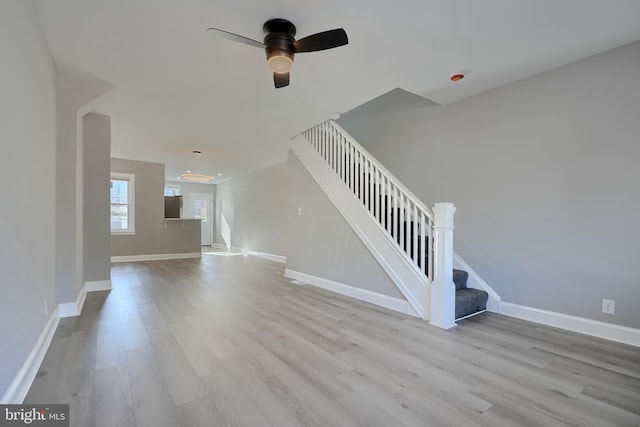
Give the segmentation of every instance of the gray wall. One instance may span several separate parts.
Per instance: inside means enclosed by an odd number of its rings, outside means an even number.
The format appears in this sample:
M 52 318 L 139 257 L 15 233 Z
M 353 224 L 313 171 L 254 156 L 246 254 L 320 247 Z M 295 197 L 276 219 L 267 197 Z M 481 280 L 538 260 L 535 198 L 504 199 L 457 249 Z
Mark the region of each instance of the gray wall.
M 56 140 L 55 78 L 54 65 L 30 2 L 19 0 L 5 0 L 0 3 L 0 57 L 4 59 L 0 68 L 0 143 L 3 151 L 0 157 L 0 178 L 4 184 L 0 219 L 0 326 L 0 398 L 4 394 L 26 359 L 44 328 L 48 317 L 43 310 L 47 301 L 50 316 L 55 307 L 55 158 Z
M 286 211 L 288 203 L 287 188 L 288 182 L 287 163 L 284 162 L 217 185 L 216 204 L 216 231 L 215 242 L 224 243 L 220 233 L 221 225 L 221 214 L 225 217 L 231 228 L 231 245 L 242 249 L 261 252 L 283 256 L 287 256 L 287 247 L 288 231 Z
M 508 302 L 639 328 L 640 277 L 638 267 L 640 248 L 640 227 L 637 220 L 640 207 L 640 142 L 640 86 L 634 79 L 640 72 L 640 41 L 484 93 L 448 106 L 437 107 L 425 100 L 421 106 L 415 97 L 396 92 L 346 114 L 339 121 L 352 135 L 426 203 L 449 201 L 457 204 L 455 250 Z M 601 314 L 601 298 L 615 299 L 616 316 Z
M 293 152 L 289 149 L 289 204 L 288 208 L 289 240 L 289 248 L 287 260 L 287 268 L 292 270 L 398 298 L 405 299 L 395 285 L 362 242 Z M 298 208 L 302 210 L 298 216 Z
M 109 199 L 110 187 L 110 148 L 111 138 L 110 117 L 96 114 L 88 114 L 83 117 L 83 165 L 84 169 L 83 178 L 84 229 L 83 236 L 83 270 L 84 282 L 110 280 L 110 211 Z
M 55 210 L 56 232 L 56 281 L 57 303 L 75 302 L 83 282 L 83 212 L 83 145 L 81 137 L 82 116 L 91 110 L 91 105 L 99 98 L 113 89 L 114 86 L 99 80 L 81 77 L 56 70 L 56 138 L 57 142 L 56 157 L 56 206 Z
M 164 194 L 165 176 L 163 164 L 111 158 L 111 172 L 135 174 L 135 235 L 111 235 L 111 256 L 145 255 L 200 252 L 200 221 L 164 221 Z

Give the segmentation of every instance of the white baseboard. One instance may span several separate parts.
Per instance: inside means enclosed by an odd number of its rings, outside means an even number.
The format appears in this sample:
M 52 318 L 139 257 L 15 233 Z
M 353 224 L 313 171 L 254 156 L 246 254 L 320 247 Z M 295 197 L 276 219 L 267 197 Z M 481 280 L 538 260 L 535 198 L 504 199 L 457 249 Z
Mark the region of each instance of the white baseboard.
M 487 311 L 493 312 L 554 327 L 614 341 L 640 347 L 640 330 L 623 326 L 565 314 L 502 301 L 499 295 L 458 255 L 454 253 L 454 267 L 467 271 L 469 275 L 468 287 L 484 290 L 490 295 L 487 304 Z
M 112 289 L 112 284 L 111 280 L 104 280 L 102 281 L 93 281 L 85 282 L 77 298 L 76 302 L 68 303 L 62 303 L 58 305 L 58 314 L 60 318 L 71 317 L 80 315 L 86 298 L 87 292 L 102 291 L 107 291 Z
M 1 399 L 0 404 L 18 404 L 22 403 L 33 382 L 41 364 L 51 343 L 60 319 L 65 317 L 80 316 L 88 292 L 111 290 L 112 286 L 111 280 L 105 280 L 103 281 L 93 281 L 85 282 L 79 293 L 76 301 L 71 303 L 61 303 L 49 318 L 46 325 L 34 347 L 20 370 Z
M 282 263 L 287 263 L 287 257 L 258 251 L 248 250 L 241 248 L 233 246 L 229 248 L 221 244 L 221 248 L 224 250 L 228 250 L 232 252 L 242 253 L 246 255 L 258 256 L 263 258 Z
M 89 281 L 84 283 L 84 286 L 87 292 L 102 291 L 108 291 L 112 289 L 112 284 L 111 280 L 105 280 L 101 281 Z
M 480 277 L 478 273 L 469 266 L 458 254 L 454 252 L 454 268 L 458 268 L 465 271 L 469 274 L 469 279 L 467 283 L 467 287 L 482 290 L 488 293 L 487 310 L 493 312 L 500 313 L 501 298 L 489 284 Z
M 24 363 L 0 400 L 0 404 L 21 404 L 26 396 L 35 378 L 52 340 L 59 322 L 60 317 L 58 315 L 57 310 L 54 310 L 47 322 L 36 343 L 26 359 Z
M 303 283 L 319 287 L 333 292 L 351 297 L 415 317 L 420 317 L 408 301 L 401 299 L 344 284 L 304 273 L 286 269 L 285 272 L 285 277 L 291 278 Z
M 550 326 L 585 334 L 630 345 L 640 347 L 640 329 L 636 329 L 619 325 L 594 320 L 530 307 L 506 302 L 502 302 L 500 313 L 505 315 L 539 323 Z
M 277 262 L 283 263 L 287 263 L 287 257 L 282 256 L 268 253 L 253 251 L 248 251 L 248 254 L 251 255 L 257 256 Z
M 227 246 L 227 245 L 219 243 L 215 243 L 211 245 L 212 249 L 222 250 L 226 251 L 230 251 L 230 247 Z
M 78 296 L 76 302 L 66 303 L 60 303 L 58 306 L 58 314 L 60 318 L 64 318 L 69 317 L 78 316 L 81 314 L 82 310 L 86 297 L 87 289 L 83 285 Z
M 80 309 L 79 311 L 78 306 L 75 302 L 73 303 L 60 303 L 58 306 L 58 310 L 61 318 L 77 316 L 80 314 Z
M 203 257 L 201 252 L 195 252 L 193 253 L 180 253 L 158 254 L 139 255 L 119 256 L 111 256 L 111 263 L 128 262 L 148 261 L 165 260 L 176 259 L 199 258 Z

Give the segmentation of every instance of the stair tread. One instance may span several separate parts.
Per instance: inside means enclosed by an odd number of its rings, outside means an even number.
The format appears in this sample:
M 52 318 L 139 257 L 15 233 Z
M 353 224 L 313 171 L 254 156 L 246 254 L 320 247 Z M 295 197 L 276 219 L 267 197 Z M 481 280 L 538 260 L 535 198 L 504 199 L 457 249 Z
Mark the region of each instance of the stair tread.
M 478 289 L 472 288 L 464 288 L 466 289 L 457 290 L 456 292 L 456 296 L 460 296 L 462 298 L 473 297 L 485 295 L 489 295 L 486 291 Z
M 462 317 L 481 311 L 486 310 L 486 305 L 488 298 L 488 293 L 482 290 L 471 288 L 456 290 L 455 315 L 455 319 Z

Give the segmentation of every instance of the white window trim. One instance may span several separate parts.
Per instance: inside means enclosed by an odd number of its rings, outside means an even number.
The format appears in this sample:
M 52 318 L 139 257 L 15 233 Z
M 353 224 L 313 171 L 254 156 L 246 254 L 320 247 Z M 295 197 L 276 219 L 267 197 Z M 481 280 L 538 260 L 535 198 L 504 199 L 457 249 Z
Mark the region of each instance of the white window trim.
M 128 192 L 128 222 L 129 228 L 122 230 L 111 230 L 111 235 L 135 235 L 135 174 L 111 172 L 110 179 L 123 180 L 129 181 Z

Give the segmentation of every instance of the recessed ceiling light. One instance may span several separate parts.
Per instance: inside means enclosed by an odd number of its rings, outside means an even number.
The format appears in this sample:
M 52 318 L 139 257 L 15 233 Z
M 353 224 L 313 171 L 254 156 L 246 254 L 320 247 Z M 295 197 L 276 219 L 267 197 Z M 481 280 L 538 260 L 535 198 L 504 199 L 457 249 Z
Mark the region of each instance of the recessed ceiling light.
M 218 176 L 222 176 L 222 173 L 218 173 Z
M 187 173 L 191 173 L 192 171 L 191 170 L 187 170 Z

